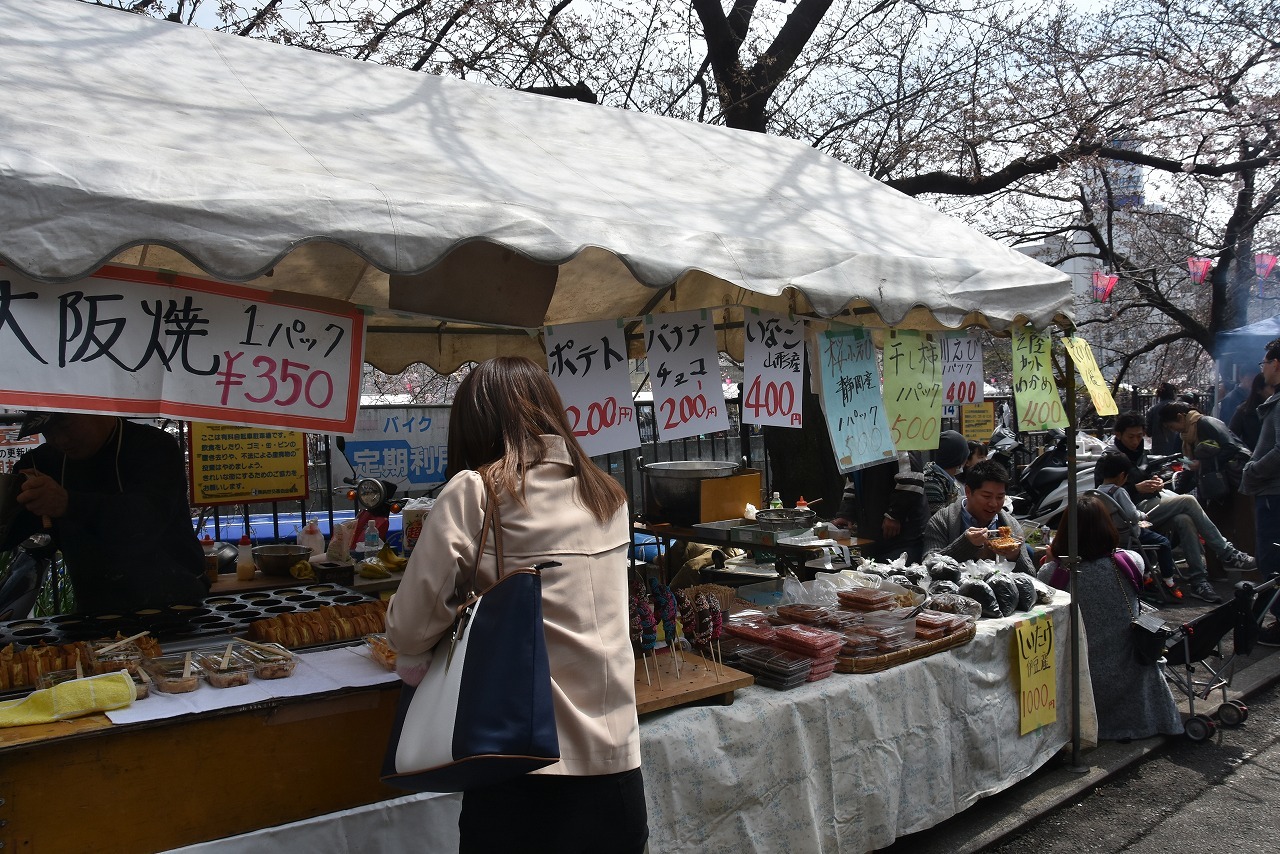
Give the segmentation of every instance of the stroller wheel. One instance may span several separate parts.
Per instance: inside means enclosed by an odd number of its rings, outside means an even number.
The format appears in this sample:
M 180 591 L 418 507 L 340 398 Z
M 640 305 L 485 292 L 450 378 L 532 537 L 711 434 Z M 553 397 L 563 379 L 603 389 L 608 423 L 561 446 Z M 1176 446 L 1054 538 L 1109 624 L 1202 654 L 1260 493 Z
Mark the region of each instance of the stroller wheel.
M 1230 700 L 1226 703 L 1232 706 L 1239 710 L 1240 714 L 1240 722 L 1243 723 L 1249 719 L 1249 709 L 1242 701 L 1236 700 Z
M 1233 728 L 1241 725 L 1244 721 L 1246 710 L 1242 711 L 1240 706 L 1230 701 L 1219 706 L 1217 710 L 1217 717 L 1222 725 Z
M 1216 727 L 1212 719 L 1202 714 L 1198 714 L 1186 721 L 1184 729 L 1188 738 L 1194 742 L 1204 741 L 1212 737 L 1216 731 Z

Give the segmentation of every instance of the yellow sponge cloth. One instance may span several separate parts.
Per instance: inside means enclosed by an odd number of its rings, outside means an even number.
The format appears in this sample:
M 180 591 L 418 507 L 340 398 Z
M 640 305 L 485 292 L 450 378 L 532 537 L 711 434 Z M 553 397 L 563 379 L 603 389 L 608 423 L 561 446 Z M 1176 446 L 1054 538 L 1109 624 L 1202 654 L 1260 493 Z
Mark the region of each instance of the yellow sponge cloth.
M 63 682 L 51 688 L 36 690 L 24 698 L 0 703 L 0 727 L 17 726 L 51 722 L 126 707 L 136 699 L 136 690 L 131 676 L 124 670 L 111 673 Z

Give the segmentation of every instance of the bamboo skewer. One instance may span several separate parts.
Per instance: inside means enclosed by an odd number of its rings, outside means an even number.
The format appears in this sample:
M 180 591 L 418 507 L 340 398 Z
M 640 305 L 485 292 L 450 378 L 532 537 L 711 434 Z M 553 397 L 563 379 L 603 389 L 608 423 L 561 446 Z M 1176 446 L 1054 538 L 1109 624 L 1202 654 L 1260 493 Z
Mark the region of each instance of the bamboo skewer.
M 150 631 L 143 631 L 104 647 L 98 649 L 96 654 L 102 654 L 116 649 L 141 638 L 148 635 Z
M 191 676 L 192 654 L 189 650 L 185 655 L 184 659 L 183 674 L 183 678 L 187 678 Z
M 221 660 L 219 669 L 224 671 L 228 669 L 230 662 L 234 642 L 227 644 Z

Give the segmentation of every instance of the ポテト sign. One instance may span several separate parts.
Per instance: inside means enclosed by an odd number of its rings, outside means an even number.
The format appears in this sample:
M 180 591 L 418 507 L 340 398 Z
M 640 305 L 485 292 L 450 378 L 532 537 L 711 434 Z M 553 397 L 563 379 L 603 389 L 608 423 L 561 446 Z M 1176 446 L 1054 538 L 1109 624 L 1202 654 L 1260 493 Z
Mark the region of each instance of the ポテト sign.
M 640 439 L 630 387 L 630 372 L 624 331 L 618 321 L 595 321 L 545 327 L 545 343 L 549 373 L 562 399 L 571 430 L 588 455 L 593 456 L 639 447 Z
M 364 315 L 353 305 L 194 278 L 118 267 L 105 267 L 91 276 L 66 285 L 38 284 L 0 265 L 0 355 L 6 368 L 0 376 L 0 399 L 6 406 L 102 413 L 138 417 L 166 417 L 319 432 L 349 433 L 354 429 L 364 340 Z

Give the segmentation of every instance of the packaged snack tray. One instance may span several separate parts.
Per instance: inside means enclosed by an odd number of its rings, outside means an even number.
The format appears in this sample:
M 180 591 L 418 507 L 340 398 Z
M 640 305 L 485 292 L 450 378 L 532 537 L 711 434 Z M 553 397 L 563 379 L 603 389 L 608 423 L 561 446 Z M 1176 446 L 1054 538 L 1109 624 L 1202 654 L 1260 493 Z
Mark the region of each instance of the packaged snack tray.
M 385 634 L 372 634 L 364 636 L 364 641 L 370 650 L 372 658 L 388 670 L 394 670 L 396 662 L 396 653 L 391 647 Z
M 252 646 L 246 645 L 237 647 L 237 651 L 253 664 L 254 675 L 258 678 L 266 680 L 290 677 L 296 667 L 297 659 L 292 652 L 278 644 L 261 644 Z
M 793 652 L 770 648 L 763 648 L 756 651 L 742 654 L 739 659 L 739 665 L 756 675 L 770 675 L 783 678 L 800 673 L 807 674 L 812 665 L 812 659 Z
M 142 666 L 151 678 L 154 689 L 166 693 L 187 693 L 197 689 L 203 672 L 192 656 L 191 668 L 184 674 L 186 655 L 180 654 L 172 654 L 153 658 L 145 659 Z
M 93 673 L 98 674 L 110 673 L 123 669 L 128 671 L 131 675 L 136 677 L 144 657 L 139 647 L 132 642 L 104 652 L 99 651 L 113 646 L 117 643 L 113 640 L 101 640 L 90 643 L 90 654 Z
M 859 610 L 868 611 L 892 608 L 896 603 L 895 595 L 892 591 L 864 588 L 850 590 L 842 590 L 837 593 L 838 600 L 843 607 Z
M 225 688 L 248 684 L 255 665 L 233 648 L 229 656 L 225 656 L 225 648 L 210 649 L 197 651 L 194 658 L 202 669 L 209 684 L 215 688 Z M 223 666 L 224 656 L 227 663 Z

